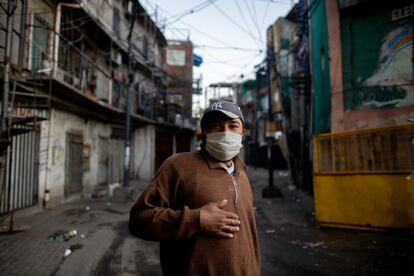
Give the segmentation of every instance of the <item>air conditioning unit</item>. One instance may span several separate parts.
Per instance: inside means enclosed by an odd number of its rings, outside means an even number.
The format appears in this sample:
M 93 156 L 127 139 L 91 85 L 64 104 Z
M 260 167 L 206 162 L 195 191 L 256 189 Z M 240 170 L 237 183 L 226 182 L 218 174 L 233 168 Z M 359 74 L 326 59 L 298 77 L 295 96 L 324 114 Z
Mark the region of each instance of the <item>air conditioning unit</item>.
M 133 15 L 134 9 L 134 5 L 132 1 L 128 1 L 125 13 L 127 17 L 129 17 Z

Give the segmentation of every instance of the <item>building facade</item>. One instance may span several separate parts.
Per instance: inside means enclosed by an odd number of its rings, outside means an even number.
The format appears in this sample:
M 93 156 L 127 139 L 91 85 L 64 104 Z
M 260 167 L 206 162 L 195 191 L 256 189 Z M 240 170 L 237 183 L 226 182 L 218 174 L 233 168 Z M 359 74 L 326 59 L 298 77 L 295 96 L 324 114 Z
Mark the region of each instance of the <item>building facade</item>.
M 385 228 L 413 228 L 414 222 L 413 179 L 409 177 L 414 168 L 414 148 L 412 143 L 414 135 L 414 127 L 409 120 L 414 117 L 413 32 L 414 4 L 410 1 L 380 1 L 344 0 L 342 1 L 310 1 L 310 24 L 313 100 L 314 133 L 326 133 L 313 136 L 313 147 L 315 203 L 317 221 L 323 225 L 344 227 Z
M 310 137 L 310 91 L 307 23 L 305 15 L 306 6 L 304 1 L 299 1 L 299 3 L 292 7 L 286 16 L 278 18 L 267 30 L 267 54 L 266 59 L 271 101 L 271 119 L 269 129 L 273 129 L 278 133 L 277 140 L 283 154 L 288 163 L 292 184 L 305 191 L 312 193 L 310 149 L 309 143 Z
M 164 143 L 162 137 L 167 136 L 172 148 L 167 154 L 190 149 L 193 130 L 158 119 L 157 92 L 165 90 L 168 84 L 163 58 L 163 49 L 167 43 L 162 33 L 138 1 L 117 0 L 63 1 L 30 0 L 26 1 L 10 1 L 7 16 L 1 19 L 3 25 L 10 29 L 0 31 L 0 41 L 6 41 L 0 51 L 0 58 L 5 61 L 2 72 L 4 83 L 3 104 L 2 120 L 6 123 L 2 128 L 3 157 L 2 161 L 3 187 L 6 192 L 1 193 L 1 213 L 43 203 L 53 206 L 82 195 L 92 194 L 97 188 L 116 183 L 122 184 L 126 165 L 130 168 L 127 177 L 150 179 L 161 160 L 166 157 L 156 150 L 157 144 Z M 130 116 L 130 147 L 126 149 L 127 133 L 125 124 L 128 107 Z M 22 177 L 29 170 L 30 176 Z

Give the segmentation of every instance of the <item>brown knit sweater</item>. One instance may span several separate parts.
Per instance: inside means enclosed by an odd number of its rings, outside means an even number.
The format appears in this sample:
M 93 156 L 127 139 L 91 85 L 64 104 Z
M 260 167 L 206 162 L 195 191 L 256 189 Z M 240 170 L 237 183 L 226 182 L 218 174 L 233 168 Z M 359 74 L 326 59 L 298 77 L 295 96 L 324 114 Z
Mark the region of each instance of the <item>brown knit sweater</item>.
M 232 178 L 222 166 L 211 158 L 205 151 L 175 154 L 167 159 L 158 171 L 152 181 L 133 206 L 130 213 L 129 228 L 132 234 L 145 240 L 160 241 L 160 251 L 161 265 L 165 275 L 246 275 L 251 276 L 260 275 L 259 252 L 256 225 L 253 208 L 253 198 L 244 163 L 237 156 L 234 160 L 236 172 L 235 176 L 237 191 L 237 204 Z M 217 202 L 227 198 L 228 203 L 223 209 L 236 213 L 241 221 L 240 231 L 235 233 L 233 239 L 227 239 L 202 232 L 200 226 L 200 213 L 198 208 L 210 202 Z

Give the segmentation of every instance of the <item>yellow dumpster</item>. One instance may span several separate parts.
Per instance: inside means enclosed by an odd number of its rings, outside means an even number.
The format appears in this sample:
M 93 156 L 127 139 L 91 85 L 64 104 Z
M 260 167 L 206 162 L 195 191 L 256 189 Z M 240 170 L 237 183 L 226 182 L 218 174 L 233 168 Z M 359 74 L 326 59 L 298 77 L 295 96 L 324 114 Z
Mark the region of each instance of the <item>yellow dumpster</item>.
M 314 136 L 313 141 L 314 167 L 314 200 L 317 223 L 322 226 L 353 228 L 373 228 L 380 229 L 391 228 L 414 229 L 414 177 L 409 177 L 414 168 L 414 125 L 360 130 Z

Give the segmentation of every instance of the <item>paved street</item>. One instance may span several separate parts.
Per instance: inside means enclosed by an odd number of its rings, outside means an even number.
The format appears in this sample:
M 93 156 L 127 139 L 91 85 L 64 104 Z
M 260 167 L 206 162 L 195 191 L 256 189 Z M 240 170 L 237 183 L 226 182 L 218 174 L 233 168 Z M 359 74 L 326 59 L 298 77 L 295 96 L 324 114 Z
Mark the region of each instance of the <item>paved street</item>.
M 17 226 L 30 226 L 29 230 L 11 235 L 3 233 L 0 237 L 0 275 L 161 275 L 158 256 L 158 244 L 133 238 L 127 230 L 128 214 L 132 201 L 121 203 L 106 197 L 86 199 L 63 205 L 52 210 L 31 215 L 18 215 L 15 222 Z M 298 191 L 289 189 L 286 172 L 275 172 L 275 184 L 281 188 L 284 196 L 282 199 L 261 199 L 261 191 L 267 184 L 267 170 L 248 168 L 254 192 L 257 220 L 261 243 L 262 265 L 262 276 L 277 275 L 410 275 L 414 268 L 414 235 L 406 233 L 393 233 L 319 228 L 315 226 L 312 199 Z M 77 230 L 77 235 L 67 241 L 52 240 L 48 238 L 57 232 Z

